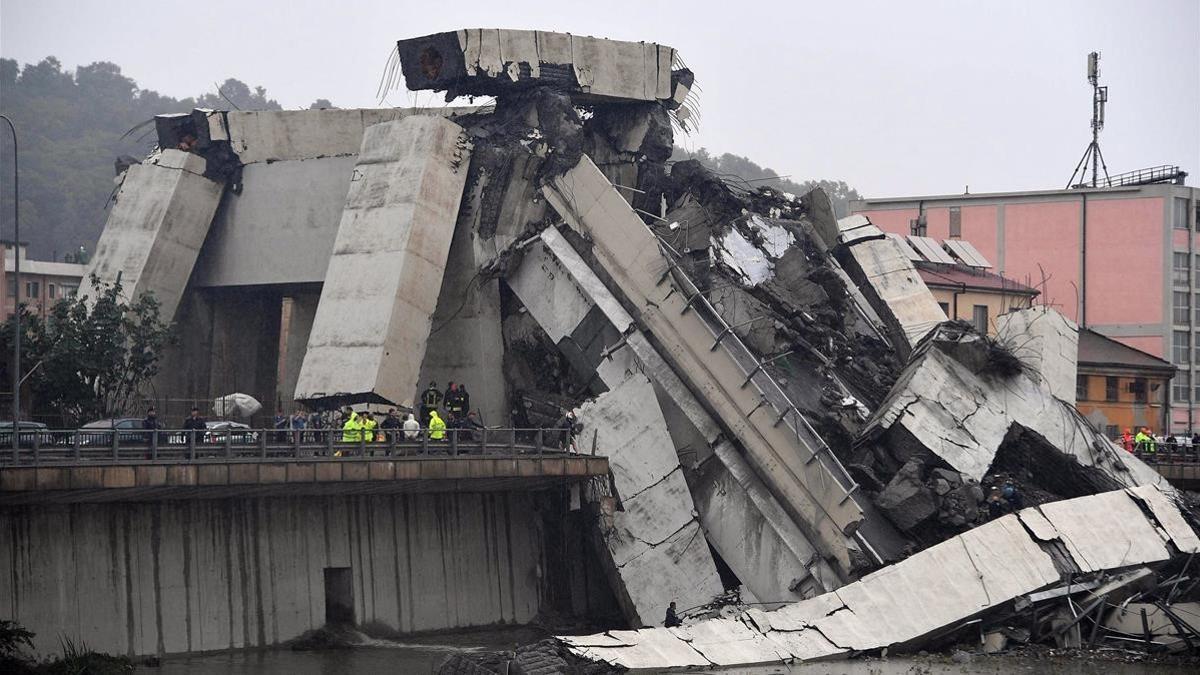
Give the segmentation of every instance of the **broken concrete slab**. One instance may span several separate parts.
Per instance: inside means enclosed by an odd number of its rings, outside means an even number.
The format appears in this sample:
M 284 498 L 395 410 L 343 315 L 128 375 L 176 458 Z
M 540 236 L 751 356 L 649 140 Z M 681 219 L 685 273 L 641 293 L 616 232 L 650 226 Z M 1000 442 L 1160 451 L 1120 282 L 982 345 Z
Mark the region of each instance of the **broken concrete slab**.
M 1046 382 L 1053 396 L 1071 405 L 1076 404 L 1078 345 L 1078 326 L 1053 308 L 1039 306 L 1010 312 L 995 317 L 997 340 L 1009 348 L 1019 360 Z
M 1018 427 L 1039 436 L 1042 445 L 1085 469 L 1097 469 L 1097 476 L 1108 489 L 1151 484 L 1168 485 L 1157 472 L 1098 433 L 1070 405 L 1054 397 L 1047 383 L 1024 372 L 995 372 L 991 354 L 996 347 L 984 337 L 948 323 L 935 331 L 920 345 L 886 400 L 877 410 L 864 431 L 864 437 L 885 437 L 887 448 L 900 463 L 915 455 L 932 454 L 955 470 L 978 481 L 987 473 L 1010 431 Z
M 524 249 L 520 265 L 509 271 L 506 281 L 549 336 L 564 352 L 577 354 L 572 366 L 594 374 L 605 389 L 617 388 L 625 379 L 644 373 L 654 381 L 664 413 L 670 412 L 665 421 L 677 451 L 698 467 L 687 476 L 708 541 L 752 593 L 769 604 L 796 600 L 840 586 L 842 582 L 735 447 L 726 439 L 714 419 L 638 329 L 628 313 L 566 239 L 555 228 L 548 228 Z
M 497 29 L 464 29 L 400 40 L 397 47 L 405 83 L 409 90 L 446 90 L 448 101 L 459 95 L 496 95 L 538 85 L 557 88 L 597 101 L 659 101 L 671 108 L 680 107 L 692 82 L 690 72 L 672 72 L 676 52 L 671 47 L 650 43 L 613 40 L 542 31 Z
M 453 226 L 465 183 L 465 167 L 471 151 L 460 126 L 442 118 L 415 116 L 369 127 L 365 132 L 296 389 L 296 400 L 339 397 L 345 400 L 401 403 L 415 392 L 453 232 Z
M 703 399 L 716 420 L 746 449 L 747 460 L 823 552 L 843 574 L 849 575 L 851 564 L 846 539 L 857 527 L 863 515 L 849 491 L 854 487 L 836 460 L 813 434 L 784 394 L 746 350 L 740 358 L 727 350 L 740 343 L 721 326 L 715 311 L 701 303 L 700 293 L 673 275 L 673 265 L 662 255 L 658 241 L 586 155 L 577 166 L 543 189 L 548 200 L 565 221 L 593 244 L 591 252 L 636 313 L 638 326 L 654 337 L 655 346 L 692 391 L 703 392 Z M 710 314 L 711 324 L 699 316 L 700 310 Z
M 586 437 L 595 436 L 597 445 L 607 449 L 614 486 L 621 508 L 613 514 L 611 528 L 601 526 L 600 535 L 611 559 L 611 582 L 630 626 L 658 625 L 668 606 L 673 601 L 686 608 L 707 604 L 722 592 L 721 582 L 703 536 L 678 458 L 671 443 L 649 379 L 636 374 L 576 411 Z
M 888 329 L 893 345 L 902 357 L 907 357 L 913 346 L 938 324 L 946 320 L 945 315 L 920 277 L 912 263 L 899 247 L 863 215 L 854 215 L 839 220 L 834 224 L 820 223 L 817 228 L 828 246 Z
M 200 156 L 168 148 L 126 171 L 95 252 L 82 281 L 81 295 L 94 298 L 96 293 L 90 282 L 92 275 L 109 284 L 120 279 L 127 297 L 135 298 L 151 292 L 159 302 L 161 318 L 168 321 L 173 318 L 221 198 L 224 187 L 222 183 L 204 177 L 207 162 Z
M 1047 513 L 1046 504 L 1036 514 L 1048 524 L 1037 536 L 1021 523 L 1031 508 L 990 522 L 927 549 L 831 593 L 769 612 L 746 612 L 741 617 L 712 619 L 678 629 L 652 629 L 606 641 L 603 636 L 559 637 L 579 657 L 634 669 L 661 669 L 695 661 L 697 656 L 726 666 L 813 660 L 869 652 L 918 649 L 930 638 L 978 617 L 1004 618 L 1011 601 L 1054 586 L 1087 571 L 1103 573 L 1140 565 L 1158 565 L 1175 557 L 1200 552 L 1200 539 L 1190 530 L 1165 529 L 1157 516 L 1142 510 L 1125 490 L 1057 502 Z M 1126 521 L 1105 540 L 1087 534 L 1084 545 L 1057 562 L 1049 551 L 1069 542 L 1072 533 L 1100 532 L 1111 521 L 1110 508 L 1116 508 Z M 787 652 L 747 651 L 741 647 L 760 639 L 746 636 L 748 627 L 776 645 L 787 645 Z M 696 646 L 685 638 L 692 634 L 704 637 Z M 1166 512 L 1183 521 L 1177 509 L 1172 505 Z M 1093 557 L 1087 560 L 1074 557 L 1076 552 Z M 645 646 L 666 644 L 662 651 Z

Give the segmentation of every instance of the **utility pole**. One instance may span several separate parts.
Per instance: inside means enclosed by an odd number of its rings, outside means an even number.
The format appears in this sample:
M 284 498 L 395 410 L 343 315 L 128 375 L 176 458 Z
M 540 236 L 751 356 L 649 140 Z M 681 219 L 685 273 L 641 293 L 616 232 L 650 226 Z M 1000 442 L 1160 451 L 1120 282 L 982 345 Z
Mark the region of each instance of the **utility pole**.
M 14 281 L 16 286 L 14 298 L 14 325 L 13 360 L 11 376 L 12 386 L 12 447 L 14 454 L 19 450 L 20 388 L 21 338 L 22 331 L 21 324 L 20 298 L 21 280 L 20 266 L 21 250 L 19 228 L 19 180 L 17 135 L 11 119 L 4 115 L 0 115 L 9 127 L 13 144 L 14 253 Z

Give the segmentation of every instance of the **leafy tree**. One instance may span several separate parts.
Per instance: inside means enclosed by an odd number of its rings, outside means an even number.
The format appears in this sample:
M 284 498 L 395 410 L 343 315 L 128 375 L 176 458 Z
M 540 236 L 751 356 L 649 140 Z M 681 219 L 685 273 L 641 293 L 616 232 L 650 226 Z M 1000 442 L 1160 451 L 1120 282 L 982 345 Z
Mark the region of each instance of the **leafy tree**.
M 718 174 L 735 181 L 743 181 L 754 187 L 768 186 L 797 195 L 802 195 L 818 187 L 823 188 L 830 198 L 837 217 L 843 217 L 849 214 L 849 201 L 862 198 L 858 192 L 843 181 L 819 180 L 808 180 L 799 183 L 785 178 L 780 178 L 774 170 L 760 166 L 746 157 L 725 153 L 716 157 L 702 147 L 693 153 L 675 146 L 671 159 L 676 161 L 695 159 L 708 168 Z
M 121 155 L 144 156 L 156 142 L 152 125 L 126 136 L 126 132 L 152 119 L 155 114 L 188 111 L 195 107 L 280 110 L 279 102 L 269 98 L 265 89 L 227 78 L 219 90 L 193 98 L 175 99 L 140 87 L 114 63 L 98 62 L 65 72 L 60 61 L 51 56 L 37 63 L 21 66 L 13 59 L 0 59 L 0 112 L 12 118 L 19 134 L 22 238 L 29 242 L 31 258 L 55 258 L 82 245 L 92 251 L 106 218 L 105 209 L 114 186 L 114 160 Z M 6 238 L 12 238 L 12 144 L 5 130 L 0 133 L 0 232 Z
M 174 342 L 174 336 L 168 325 L 161 320 L 158 301 L 148 293 L 131 302 L 124 298 L 120 282 L 104 283 L 93 277 L 94 303 L 78 297 L 58 301 L 44 320 L 22 307 L 22 360 L 33 409 L 71 426 L 93 419 L 119 414 L 131 409 L 148 383 L 158 372 L 160 355 L 164 347 Z M 11 318 L 3 326 L 1 349 L 10 349 L 14 326 Z
M 337 106 L 334 106 L 330 100 L 323 98 L 317 98 L 309 107 L 310 110 L 315 109 L 337 109 Z

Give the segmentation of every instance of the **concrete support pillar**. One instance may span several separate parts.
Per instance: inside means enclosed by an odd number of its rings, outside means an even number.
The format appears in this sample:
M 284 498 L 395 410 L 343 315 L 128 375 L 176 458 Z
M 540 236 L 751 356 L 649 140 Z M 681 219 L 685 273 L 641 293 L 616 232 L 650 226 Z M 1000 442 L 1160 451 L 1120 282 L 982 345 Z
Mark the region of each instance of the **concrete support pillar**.
M 441 118 L 411 117 L 367 127 L 354 171 L 296 389 L 297 400 L 339 397 L 345 400 L 401 403 L 416 390 L 456 219 L 465 183 L 469 148 L 461 127 Z
M 89 278 L 94 275 L 107 282 L 115 281 L 119 275 L 127 297 L 132 299 L 151 291 L 161 304 L 161 315 L 166 321 L 173 318 L 221 198 L 224 185 L 204 177 L 206 162 L 201 156 L 167 148 L 147 162 L 129 167 L 117 193 L 94 256 L 84 277 L 81 293 L 95 297 Z

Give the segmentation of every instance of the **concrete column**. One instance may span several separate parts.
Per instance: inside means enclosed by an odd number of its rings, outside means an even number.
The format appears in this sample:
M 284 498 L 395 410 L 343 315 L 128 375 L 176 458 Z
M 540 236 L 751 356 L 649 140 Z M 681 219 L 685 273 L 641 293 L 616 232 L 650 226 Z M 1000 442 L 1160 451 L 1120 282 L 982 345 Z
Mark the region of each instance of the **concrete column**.
M 173 318 L 221 198 L 224 185 L 204 177 L 206 161 L 200 156 L 168 148 L 147 162 L 130 167 L 116 196 L 93 258 L 84 276 L 80 292 L 94 298 L 95 292 L 90 283 L 91 276 L 96 274 L 102 281 L 113 282 L 120 276 L 127 297 L 134 298 L 151 291 L 161 304 L 161 314 L 166 321 Z
M 350 400 L 402 402 L 414 392 L 441 286 L 459 204 L 464 189 L 469 148 L 460 126 L 441 118 L 413 117 L 367 127 L 354 171 L 296 389 L 297 400 L 341 396 Z

